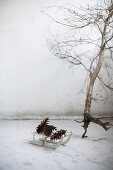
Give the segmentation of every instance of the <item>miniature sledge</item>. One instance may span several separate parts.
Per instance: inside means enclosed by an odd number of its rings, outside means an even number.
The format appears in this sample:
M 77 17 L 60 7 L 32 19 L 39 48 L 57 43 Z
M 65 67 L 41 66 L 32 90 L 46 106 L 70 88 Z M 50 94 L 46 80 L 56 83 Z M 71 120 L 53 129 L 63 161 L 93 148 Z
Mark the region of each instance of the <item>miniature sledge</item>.
M 30 141 L 28 142 L 32 144 L 41 146 L 50 148 L 55 149 L 61 145 L 64 145 L 70 141 L 72 134 L 72 133 L 71 131 L 68 135 L 66 132 L 68 130 L 60 130 L 58 131 L 56 127 L 52 125 L 48 125 L 48 123 L 49 119 L 47 118 L 43 120 L 40 125 L 38 125 L 37 129 L 36 127 L 36 132 L 34 132 L 32 133 L 33 137 L 34 138 Z
M 72 134 L 72 132 L 69 133 L 71 134 L 66 134 L 65 136 L 61 136 L 61 138 L 56 140 L 55 142 L 55 140 L 51 140 L 50 137 L 49 137 L 42 135 L 42 138 L 38 137 L 40 138 L 35 138 L 35 137 L 40 135 L 36 132 L 33 132 L 32 135 L 33 135 L 33 139 L 30 141 L 28 142 L 32 144 L 41 146 L 46 147 L 53 148 L 54 149 L 60 146 L 60 145 L 64 145 L 70 141 Z

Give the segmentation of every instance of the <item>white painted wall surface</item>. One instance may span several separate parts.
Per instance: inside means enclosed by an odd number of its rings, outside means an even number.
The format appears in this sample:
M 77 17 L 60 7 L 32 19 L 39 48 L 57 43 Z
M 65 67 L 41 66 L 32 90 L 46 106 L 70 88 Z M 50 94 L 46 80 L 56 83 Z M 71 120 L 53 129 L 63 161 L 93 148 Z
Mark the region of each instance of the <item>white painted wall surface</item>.
M 84 109 L 84 105 L 85 95 L 81 94 L 77 94 L 82 87 L 85 73 L 83 70 L 70 69 L 68 64 L 61 61 L 52 56 L 47 47 L 46 39 L 53 28 L 53 32 L 57 30 L 56 26 L 50 29 L 51 23 L 50 19 L 40 11 L 46 7 L 56 5 L 63 5 L 69 3 L 68 0 L 58 0 L 53 2 L 53 0 L 0 0 L 0 115 L 29 114 L 35 114 L 39 115 L 46 114 L 55 115 L 53 114 L 62 115 L 72 115 L 70 114 L 78 115 L 82 114 Z M 113 102 L 111 98 L 106 104 L 100 103 L 93 103 L 92 112 L 95 113 L 103 113 L 105 114 L 112 113 L 113 107 Z M 75 4 L 81 3 L 77 0 L 70 1 L 70 4 Z M 86 1 L 89 3 L 95 3 L 88 0 Z M 85 2 L 82 0 L 81 5 Z

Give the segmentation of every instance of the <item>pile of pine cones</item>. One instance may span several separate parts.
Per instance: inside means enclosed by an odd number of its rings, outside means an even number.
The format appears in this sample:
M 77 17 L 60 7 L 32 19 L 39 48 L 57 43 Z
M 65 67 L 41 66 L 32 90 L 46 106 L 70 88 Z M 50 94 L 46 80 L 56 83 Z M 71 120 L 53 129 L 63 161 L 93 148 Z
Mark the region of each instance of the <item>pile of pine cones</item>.
M 50 140 L 54 140 L 61 139 L 62 136 L 65 135 L 67 130 L 64 130 L 62 129 L 58 131 L 56 127 L 52 125 L 48 125 L 49 123 L 49 118 L 45 118 L 42 122 L 41 120 L 40 126 L 39 124 L 36 129 L 37 133 L 42 133 L 46 135 L 48 137 L 50 137 Z

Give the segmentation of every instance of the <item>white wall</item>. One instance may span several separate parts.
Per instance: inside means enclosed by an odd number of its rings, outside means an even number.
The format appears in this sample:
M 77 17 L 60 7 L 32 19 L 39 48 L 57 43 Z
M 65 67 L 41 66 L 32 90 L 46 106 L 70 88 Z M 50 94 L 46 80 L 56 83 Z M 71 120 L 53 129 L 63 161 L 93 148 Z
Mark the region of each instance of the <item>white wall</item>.
M 84 102 L 85 96 L 83 95 L 77 94 L 82 87 L 85 73 L 84 74 L 83 70 L 69 69 L 69 65 L 59 60 L 52 56 L 48 49 L 46 45 L 46 39 L 48 36 L 51 24 L 49 18 L 40 11 L 46 8 L 44 7 L 55 5 L 62 5 L 68 3 L 67 0 L 62 1 L 58 0 L 53 2 L 53 0 L 0 0 L 0 115 L 29 114 L 64 114 L 66 115 L 73 114 L 77 115 L 82 113 L 84 109 Z M 93 104 L 92 112 L 100 113 L 98 112 L 109 114 L 107 113 L 112 113 L 113 102 L 111 100 L 105 104 L 100 103 L 98 104 Z M 73 1 L 77 3 L 80 1 L 76 0 L 77 1 Z M 89 0 L 87 0 L 87 2 L 92 2 Z M 74 4 L 72 0 L 70 3 Z M 83 4 L 84 0 L 80 3 Z M 54 30 L 57 27 L 53 27 Z

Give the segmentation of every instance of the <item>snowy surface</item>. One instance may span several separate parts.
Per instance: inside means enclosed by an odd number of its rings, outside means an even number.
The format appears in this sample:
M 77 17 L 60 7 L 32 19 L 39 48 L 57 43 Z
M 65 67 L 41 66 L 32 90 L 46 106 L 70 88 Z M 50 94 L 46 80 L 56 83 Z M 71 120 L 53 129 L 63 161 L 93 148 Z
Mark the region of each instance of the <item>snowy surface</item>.
M 69 143 L 66 144 L 66 146 L 61 146 L 55 150 L 34 145 L 27 143 L 32 137 L 31 132 L 35 130 L 35 128 L 40 122 L 40 120 L 0 120 L 0 170 L 113 170 L 113 127 L 107 132 L 99 126 L 92 123 L 88 130 L 88 138 L 82 139 L 81 136 L 83 132 L 81 125 L 76 123 L 72 120 L 50 120 L 50 124 L 56 125 L 59 129 L 63 128 L 73 132 L 73 135 Z

